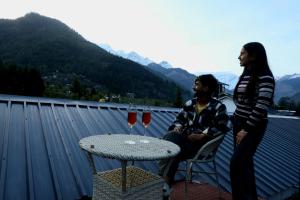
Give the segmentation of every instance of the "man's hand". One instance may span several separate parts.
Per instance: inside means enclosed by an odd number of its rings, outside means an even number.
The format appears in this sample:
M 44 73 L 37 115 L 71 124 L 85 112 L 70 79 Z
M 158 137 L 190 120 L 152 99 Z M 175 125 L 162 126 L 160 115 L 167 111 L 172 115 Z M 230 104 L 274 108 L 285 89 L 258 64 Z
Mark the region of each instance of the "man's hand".
M 236 138 L 236 142 L 239 146 L 240 142 L 244 139 L 243 138 L 249 133 L 247 132 L 243 129 L 237 133 Z
M 189 135 L 187 136 L 189 137 L 187 137 L 189 141 L 191 141 L 193 143 L 198 143 L 196 142 L 201 141 L 204 137 L 208 137 L 207 136 L 206 134 L 199 134 L 193 133 Z
M 178 133 L 181 133 L 182 129 L 182 126 L 177 126 L 172 130 Z

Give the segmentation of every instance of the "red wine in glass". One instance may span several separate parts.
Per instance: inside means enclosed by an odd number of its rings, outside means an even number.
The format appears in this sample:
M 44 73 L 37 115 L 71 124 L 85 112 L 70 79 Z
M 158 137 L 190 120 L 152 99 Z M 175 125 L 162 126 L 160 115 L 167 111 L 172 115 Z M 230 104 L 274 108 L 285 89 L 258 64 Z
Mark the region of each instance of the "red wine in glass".
M 127 117 L 128 123 L 128 124 L 130 127 L 131 129 L 133 127 L 137 120 L 137 113 L 134 111 L 129 111 L 128 114 L 128 119 Z
M 151 111 L 149 107 L 147 107 L 147 108 L 143 110 L 142 119 L 142 123 L 144 127 L 144 137 L 146 134 L 146 129 L 150 123 L 151 119 Z
M 150 111 L 147 111 L 143 112 L 142 118 L 142 122 L 145 128 L 147 128 L 150 123 L 151 119 L 151 112 Z

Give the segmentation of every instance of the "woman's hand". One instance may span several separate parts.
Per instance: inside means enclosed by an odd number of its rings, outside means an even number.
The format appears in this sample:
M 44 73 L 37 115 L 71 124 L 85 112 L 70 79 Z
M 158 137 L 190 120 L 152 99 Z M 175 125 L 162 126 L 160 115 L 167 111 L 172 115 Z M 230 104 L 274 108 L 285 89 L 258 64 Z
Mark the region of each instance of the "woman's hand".
M 249 132 L 247 132 L 243 129 L 237 133 L 236 138 L 236 143 L 239 145 L 243 139 L 248 133 Z

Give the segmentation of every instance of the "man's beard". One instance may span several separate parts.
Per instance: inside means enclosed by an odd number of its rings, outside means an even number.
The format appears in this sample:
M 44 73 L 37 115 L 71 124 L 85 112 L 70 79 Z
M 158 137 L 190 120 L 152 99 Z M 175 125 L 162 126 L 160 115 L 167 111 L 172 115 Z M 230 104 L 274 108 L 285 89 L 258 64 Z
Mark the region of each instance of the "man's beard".
M 194 97 L 203 98 L 204 97 L 208 97 L 209 95 L 209 93 L 205 91 L 196 91 L 198 92 L 194 92 Z

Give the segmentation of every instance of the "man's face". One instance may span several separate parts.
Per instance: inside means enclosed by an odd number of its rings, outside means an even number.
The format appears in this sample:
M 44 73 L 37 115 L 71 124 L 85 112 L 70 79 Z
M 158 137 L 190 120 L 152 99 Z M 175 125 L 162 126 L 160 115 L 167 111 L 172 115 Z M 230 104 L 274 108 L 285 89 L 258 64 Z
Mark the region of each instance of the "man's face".
M 207 86 L 203 86 L 201 82 L 199 81 L 195 81 L 193 89 L 195 93 L 195 96 L 199 97 L 203 97 L 203 96 L 207 95 L 208 89 L 208 87 Z

